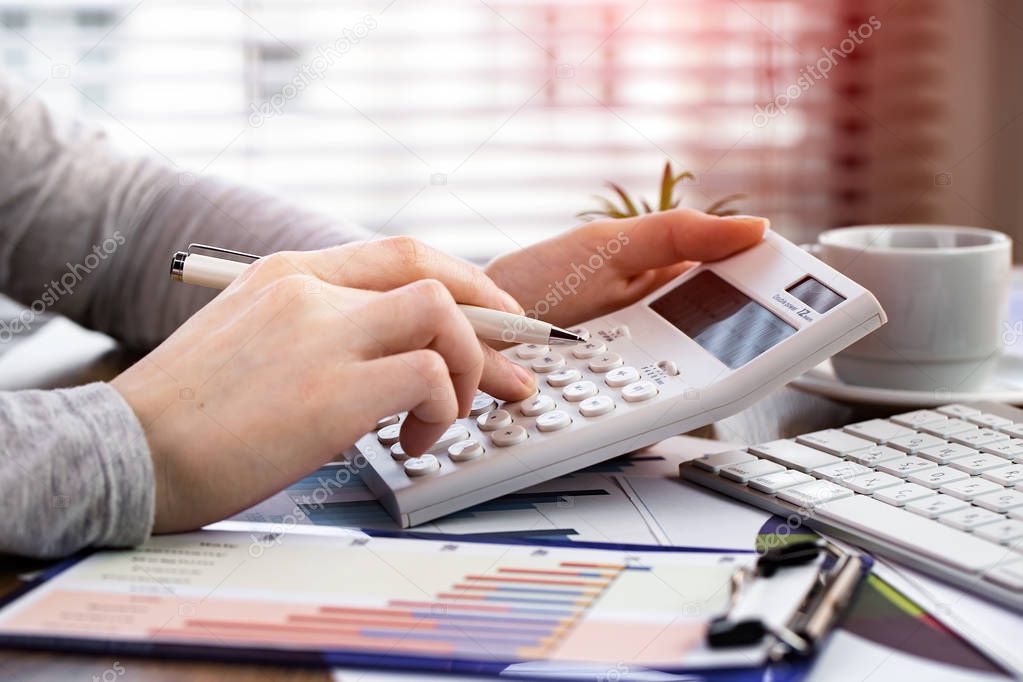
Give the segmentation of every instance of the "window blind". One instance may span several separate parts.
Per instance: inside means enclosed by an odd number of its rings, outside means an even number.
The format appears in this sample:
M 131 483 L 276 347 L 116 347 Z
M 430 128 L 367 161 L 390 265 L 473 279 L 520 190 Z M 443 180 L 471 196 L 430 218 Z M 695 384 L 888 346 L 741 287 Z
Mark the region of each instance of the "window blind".
M 747 193 L 738 209 L 770 216 L 776 227 L 794 239 L 808 238 L 822 227 L 875 217 L 874 200 L 882 193 L 896 205 L 909 204 L 916 187 L 901 185 L 900 164 L 913 162 L 913 155 L 888 153 L 871 137 L 888 111 L 877 106 L 880 96 L 897 114 L 880 127 L 910 136 L 936 115 L 916 94 L 897 86 L 913 63 L 878 63 L 878 47 L 909 30 L 926 33 L 927 2 L 888 18 L 879 3 L 832 0 L 438 0 L 434 2 L 337 0 L 0 0 L 0 54 L 6 71 L 65 111 L 104 127 L 125 152 L 159 156 L 185 173 L 210 173 L 270 188 L 297 202 L 355 221 L 381 234 L 409 233 L 456 254 L 480 260 L 576 225 L 575 213 L 592 208 L 605 179 L 652 198 L 665 160 L 696 175 L 683 186 L 684 204 L 702 208 L 726 193 Z M 878 73 L 888 74 L 896 100 L 873 87 Z M 887 175 L 875 174 L 877 158 L 885 159 Z

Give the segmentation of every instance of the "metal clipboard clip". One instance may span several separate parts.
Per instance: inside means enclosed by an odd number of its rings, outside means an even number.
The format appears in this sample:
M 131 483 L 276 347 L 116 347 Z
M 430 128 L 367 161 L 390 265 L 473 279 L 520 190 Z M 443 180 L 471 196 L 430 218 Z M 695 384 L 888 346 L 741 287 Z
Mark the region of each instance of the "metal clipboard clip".
M 809 656 L 836 625 L 873 562 L 864 555 L 848 551 L 825 539 L 793 543 L 770 550 L 762 555 L 754 568 L 740 568 L 732 577 L 730 606 L 727 613 L 712 620 L 707 633 L 707 645 L 712 648 L 722 648 L 760 645 L 767 637 L 774 641 L 768 652 L 772 660 Z M 802 602 L 786 623 L 772 623 L 766 618 L 736 616 L 744 595 L 755 581 L 766 580 L 790 567 L 804 566 L 819 559 L 821 552 L 825 554 L 810 589 L 805 593 Z
M 188 244 L 187 250 L 176 252 L 172 257 L 170 268 L 170 275 L 172 280 L 180 282 L 183 278 L 184 268 L 186 259 L 192 255 L 204 255 L 201 252 L 230 256 L 232 260 L 240 262 L 250 263 L 260 259 L 260 256 L 231 249 L 196 243 Z

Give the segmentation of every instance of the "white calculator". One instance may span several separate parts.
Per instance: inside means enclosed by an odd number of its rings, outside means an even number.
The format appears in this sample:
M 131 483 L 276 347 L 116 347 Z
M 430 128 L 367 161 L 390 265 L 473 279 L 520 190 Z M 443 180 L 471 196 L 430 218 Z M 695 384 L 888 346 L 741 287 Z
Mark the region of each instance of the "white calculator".
M 697 266 L 632 305 L 572 329 L 587 341 L 572 345 L 521 345 L 502 352 L 537 373 L 539 393 L 521 402 L 502 403 L 485 394 L 476 395 L 470 417 L 456 421 L 427 454 L 409 459 L 397 442 L 403 414 L 381 418 L 376 429 L 356 442 L 356 465 L 362 465 L 363 479 L 402 528 L 413 526 L 623 454 L 732 415 L 881 326 L 887 317 L 872 293 L 770 230 L 761 244 L 724 260 Z

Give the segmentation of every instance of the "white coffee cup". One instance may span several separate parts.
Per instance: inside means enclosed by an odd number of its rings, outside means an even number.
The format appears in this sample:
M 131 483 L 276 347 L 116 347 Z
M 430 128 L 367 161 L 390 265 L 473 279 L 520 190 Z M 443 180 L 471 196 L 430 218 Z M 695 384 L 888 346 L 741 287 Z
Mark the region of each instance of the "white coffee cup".
M 870 225 L 826 230 L 809 249 L 822 260 L 873 292 L 888 315 L 887 324 L 834 357 L 832 363 L 837 376 L 846 383 L 885 388 L 949 393 L 982 389 L 990 377 L 1001 353 L 1010 287 L 1012 255 L 1011 239 L 1005 234 L 982 228 L 938 225 Z

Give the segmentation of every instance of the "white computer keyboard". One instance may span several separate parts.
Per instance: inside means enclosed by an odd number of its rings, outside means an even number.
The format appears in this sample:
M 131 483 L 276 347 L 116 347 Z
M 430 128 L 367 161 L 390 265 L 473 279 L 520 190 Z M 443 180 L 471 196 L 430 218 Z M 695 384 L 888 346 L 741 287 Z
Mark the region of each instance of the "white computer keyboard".
M 791 526 L 803 524 L 895 559 L 1018 610 L 1023 610 L 1023 410 L 997 403 L 980 403 L 919 410 L 761 444 L 744 449 L 709 455 L 681 465 L 681 477 L 788 518 Z

